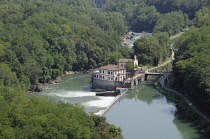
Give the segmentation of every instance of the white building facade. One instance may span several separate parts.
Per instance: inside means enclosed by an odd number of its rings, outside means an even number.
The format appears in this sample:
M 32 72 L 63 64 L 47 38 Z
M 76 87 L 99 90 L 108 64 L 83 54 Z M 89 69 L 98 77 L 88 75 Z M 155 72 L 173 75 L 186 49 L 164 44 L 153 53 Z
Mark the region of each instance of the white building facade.
M 138 61 L 135 55 L 134 59 L 120 59 L 117 63 L 117 65 L 109 64 L 105 66 L 101 67 L 93 73 L 92 87 L 95 88 L 99 88 L 109 90 L 115 90 L 117 86 L 118 87 L 122 87 L 123 86 L 125 81 L 127 78 L 126 70 L 125 66 L 128 61 L 133 62 L 135 66 L 138 66 Z
M 109 64 L 109 65 L 98 68 L 100 69 L 94 72 L 94 78 L 101 80 L 114 81 L 124 81 L 126 77 L 126 69 L 124 68 L 118 68 L 118 66 L 116 65 Z

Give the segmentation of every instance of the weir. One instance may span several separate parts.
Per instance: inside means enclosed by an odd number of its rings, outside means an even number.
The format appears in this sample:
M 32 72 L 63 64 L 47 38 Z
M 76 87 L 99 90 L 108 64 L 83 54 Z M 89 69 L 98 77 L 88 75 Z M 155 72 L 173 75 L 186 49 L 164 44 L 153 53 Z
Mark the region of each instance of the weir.
M 129 90 L 126 88 L 118 88 L 115 90 L 119 91 L 119 95 L 117 96 L 116 97 L 114 101 L 98 116 L 104 116 L 111 108 L 125 93 Z

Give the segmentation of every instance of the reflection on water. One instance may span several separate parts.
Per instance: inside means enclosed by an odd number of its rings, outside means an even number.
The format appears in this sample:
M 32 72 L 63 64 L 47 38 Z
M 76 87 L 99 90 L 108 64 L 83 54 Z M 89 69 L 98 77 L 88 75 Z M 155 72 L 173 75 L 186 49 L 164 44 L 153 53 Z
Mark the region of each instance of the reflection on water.
M 131 99 L 135 98 L 136 102 L 138 100 L 148 103 L 146 104 L 151 104 L 153 100 L 157 99 L 164 96 L 160 95 L 162 94 L 154 93 L 155 90 L 149 88 L 153 88 L 152 87 L 151 83 L 149 86 L 149 84 L 147 85 L 141 85 L 130 91 L 126 96 L 126 98 Z M 140 92 L 142 93 L 139 93 Z
M 108 122 L 117 126 L 121 127 L 123 132 L 122 132 L 125 139 L 200 139 L 201 137 L 197 129 L 193 125 L 193 124 L 186 120 L 181 117 L 176 113 L 177 109 L 176 110 L 175 104 L 169 101 L 161 94 L 154 88 L 151 81 L 145 81 L 133 90 L 128 91 L 124 98 L 122 98 L 119 102 L 115 104 L 112 108 L 105 116 Z

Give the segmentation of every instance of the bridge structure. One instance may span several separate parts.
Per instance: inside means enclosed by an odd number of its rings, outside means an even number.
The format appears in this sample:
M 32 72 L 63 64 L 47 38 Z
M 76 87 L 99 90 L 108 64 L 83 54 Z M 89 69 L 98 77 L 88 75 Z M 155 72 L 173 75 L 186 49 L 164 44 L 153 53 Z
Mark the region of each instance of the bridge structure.
M 149 76 L 163 76 L 163 73 L 158 73 L 146 72 L 142 72 L 136 75 L 129 79 L 131 80 L 129 81 L 131 85 L 131 89 L 133 86 L 137 86 L 139 82 L 141 82 L 148 79 Z
M 151 75 L 156 76 L 162 76 L 164 74 L 162 73 L 153 73 L 147 72 L 146 74 L 145 72 L 144 80 L 147 80 L 149 78 L 147 77 Z

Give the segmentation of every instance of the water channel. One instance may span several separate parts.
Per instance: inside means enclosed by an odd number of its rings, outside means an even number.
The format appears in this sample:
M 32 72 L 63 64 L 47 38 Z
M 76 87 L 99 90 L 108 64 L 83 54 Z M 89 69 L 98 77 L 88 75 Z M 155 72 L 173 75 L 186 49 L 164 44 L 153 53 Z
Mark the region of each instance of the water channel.
M 108 122 L 122 128 L 122 133 L 125 139 L 199 139 L 204 138 L 200 136 L 198 131 L 189 121 L 185 119 L 181 116 L 175 113 L 176 109 L 175 104 L 169 101 L 155 89 L 153 88 L 152 81 L 146 81 L 141 83 L 133 90 L 129 90 L 105 115 Z M 57 101 L 61 101 L 67 103 L 79 103 L 84 106 L 86 112 L 94 112 L 95 114 L 99 114 L 103 112 L 115 99 L 115 97 L 103 97 L 95 96 L 95 92 L 90 91 L 91 74 L 84 74 L 76 74 L 63 77 L 63 82 L 57 84 L 53 84 L 47 85 L 45 91 L 38 93 L 32 95 L 47 96 L 52 98 Z M 146 35 L 150 36 L 152 34 L 135 34 L 132 40 L 124 40 L 130 46 L 128 47 L 132 47 L 133 41 L 142 36 Z
M 125 139 L 200 139 L 202 138 L 195 127 L 187 120 L 179 114 L 175 113 L 176 109 L 175 104 L 167 100 L 166 97 L 161 94 L 155 89 L 153 88 L 152 81 L 144 81 L 133 90 L 129 90 L 123 98 L 118 102 L 107 112 L 105 116 L 108 122 L 122 128 L 122 133 Z

